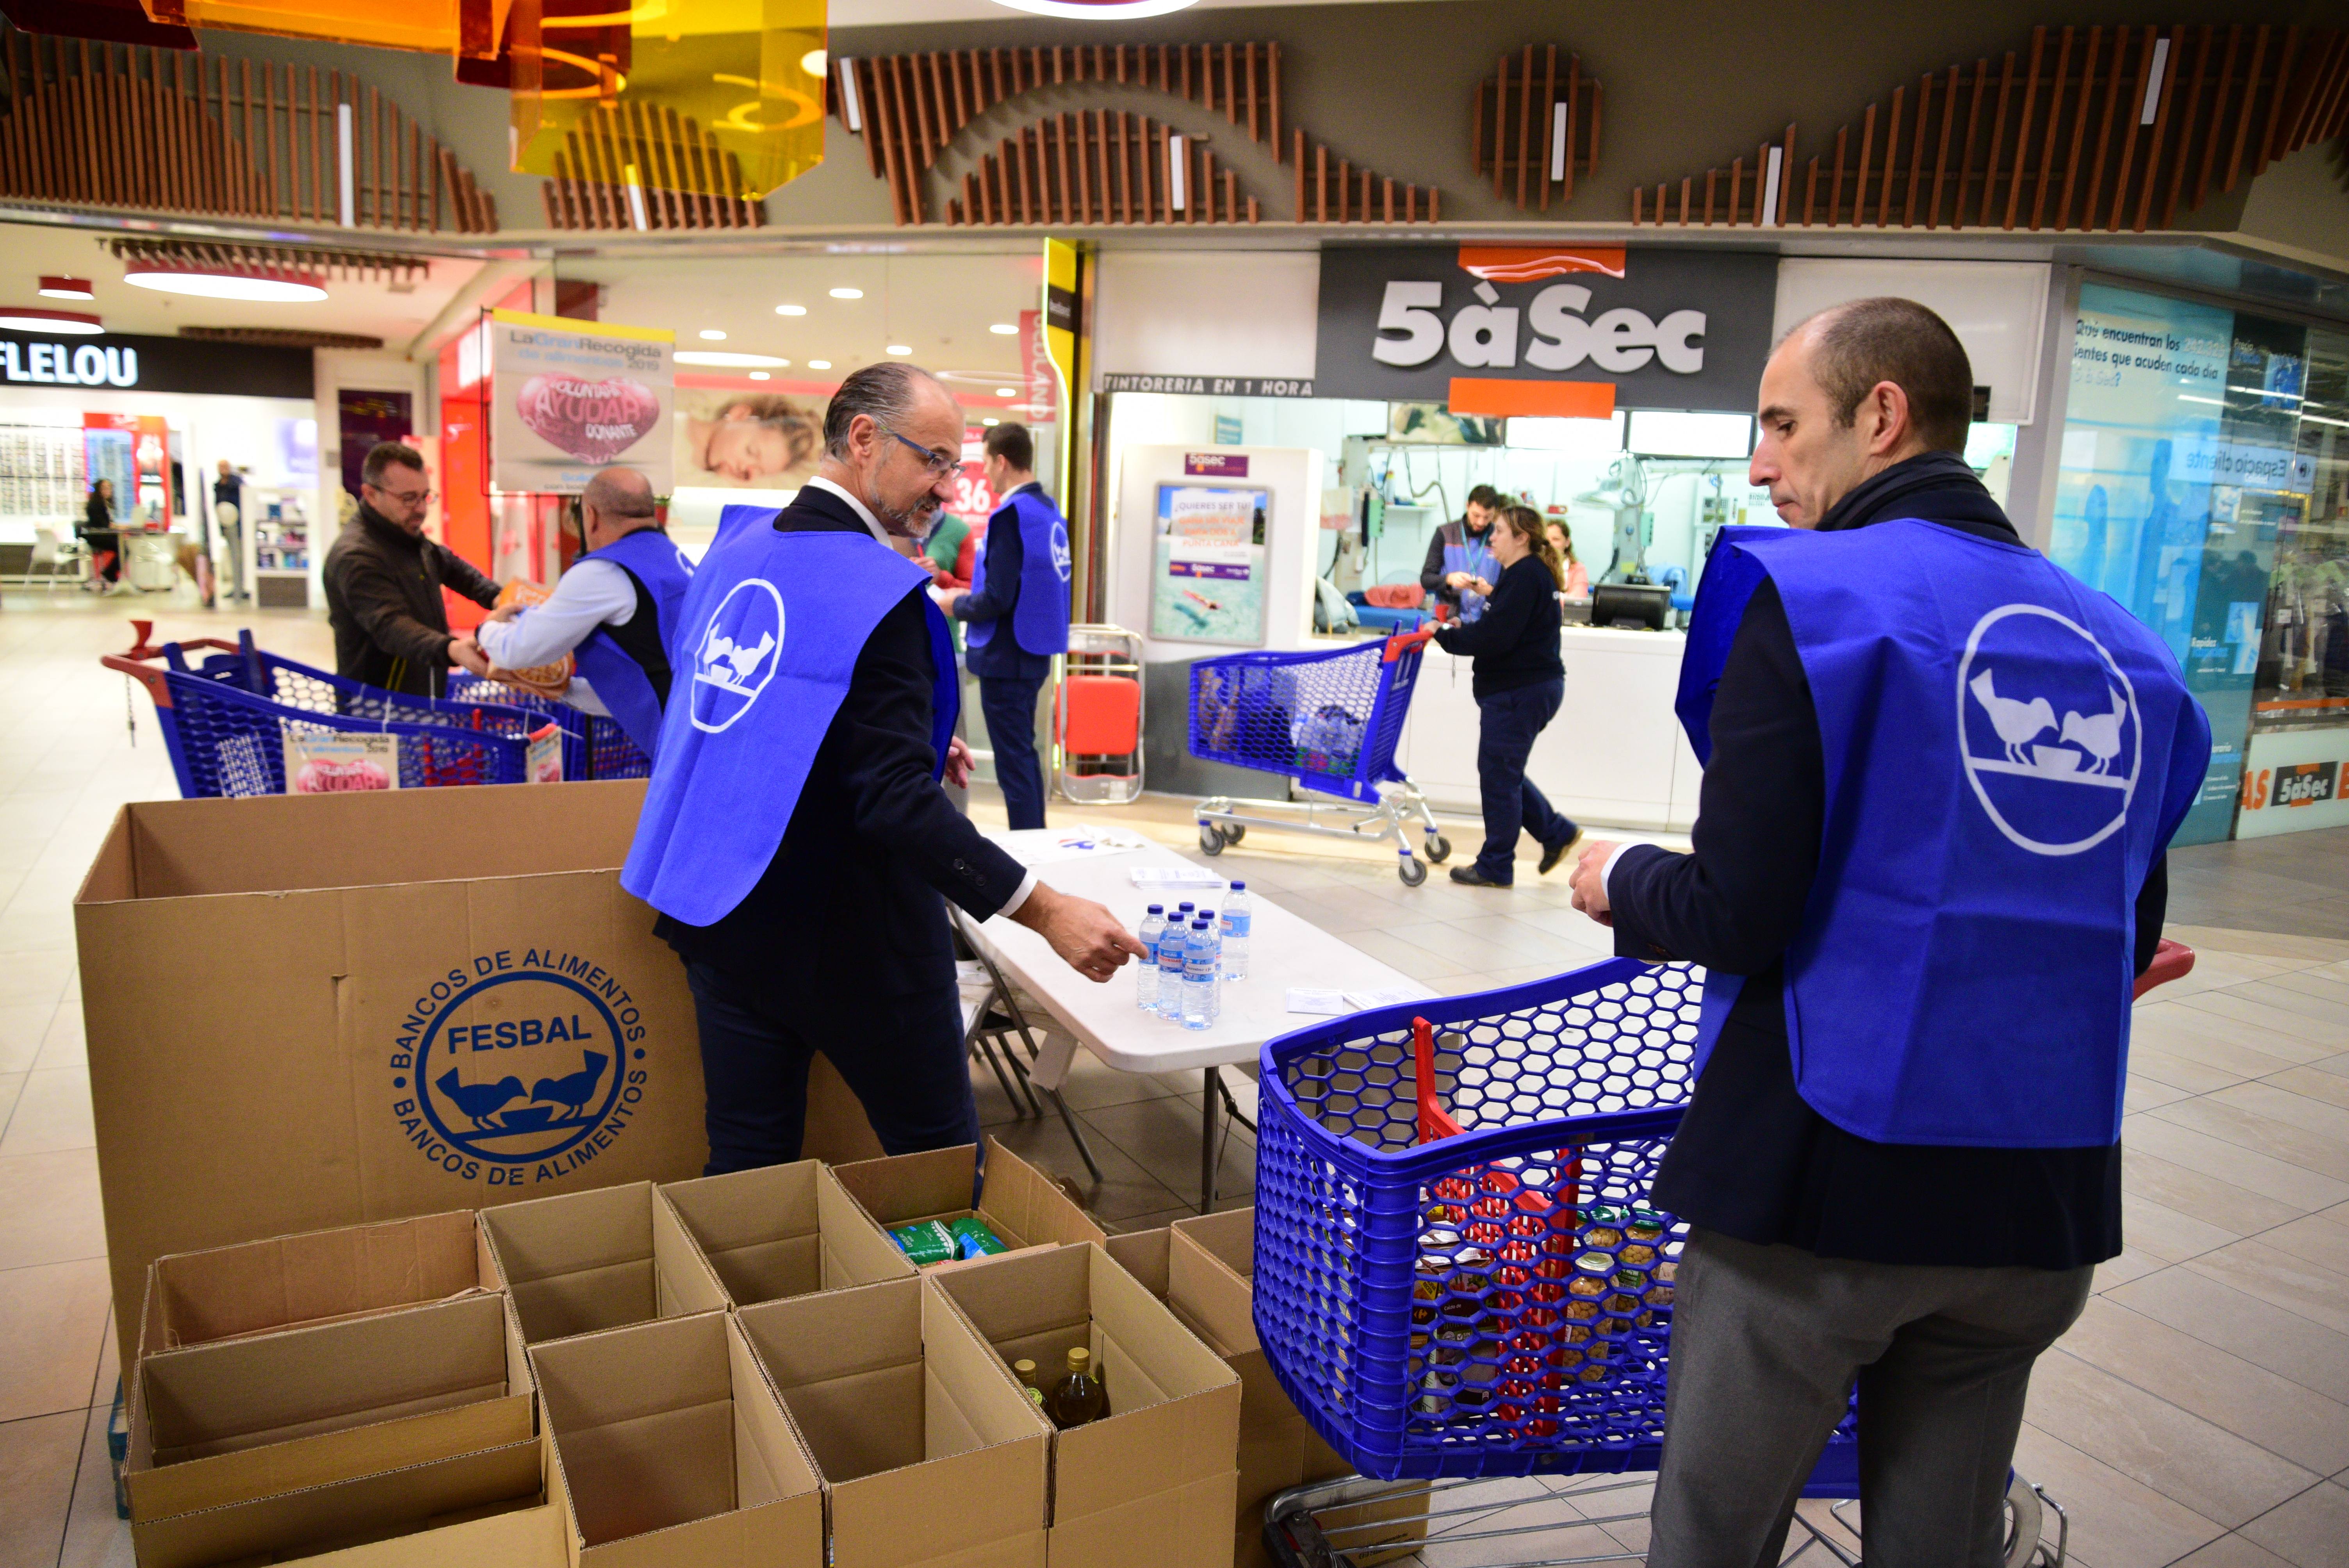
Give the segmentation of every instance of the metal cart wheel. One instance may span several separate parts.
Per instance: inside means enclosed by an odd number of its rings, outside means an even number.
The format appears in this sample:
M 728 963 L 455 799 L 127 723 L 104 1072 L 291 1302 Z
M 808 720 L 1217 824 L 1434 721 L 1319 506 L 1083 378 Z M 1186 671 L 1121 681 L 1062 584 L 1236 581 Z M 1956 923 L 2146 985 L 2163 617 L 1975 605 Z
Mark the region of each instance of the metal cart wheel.
M 1427 864 L 1407 856 L 1399 861 L 1397 871 L 1399 877 L 1405 886 L 1417 887 L 1425 882 L 1428 872 Z
M 1428 861 L 1438 866 L 1445 863 L 1451 854 L 1453 847 L 1449 840 L 1441 834 L 1432 834 L 1425 841 L 1423 851 Z
M 1222 827 L 1221 830 L 1226 845 L 1237 844 L 1242 841 L 1245 837 L 1247 830 L 1244 824 L 1233 823 Z
M 1226 841 L 1224 831 L 1213 823 L 1202 822 L 1199 827 L 1199 841 L 1202 851 L 1211 857 L 1221 854 Z

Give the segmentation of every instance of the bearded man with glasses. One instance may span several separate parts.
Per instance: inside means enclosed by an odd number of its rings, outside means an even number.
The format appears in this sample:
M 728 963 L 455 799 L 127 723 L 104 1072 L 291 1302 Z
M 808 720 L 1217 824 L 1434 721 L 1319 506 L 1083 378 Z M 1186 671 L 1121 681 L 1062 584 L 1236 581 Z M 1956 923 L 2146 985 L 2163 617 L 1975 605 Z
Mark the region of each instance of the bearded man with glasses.
M 355 525 L 342 530 L 326 556 L 322 575 L 339 675 L 376 687 L 415 696 L 441 696 L 451 663 L 485 676 L 490 666 L 474 643 L 451 636 L 441 592 L 444 587 L 487 608 L 494 605 L 499 589 L 493 580 L 422 532 L 432 493 L 422 454 L 398 442 L 383 442 L 371 449 L 363 463 L 360 504 Z

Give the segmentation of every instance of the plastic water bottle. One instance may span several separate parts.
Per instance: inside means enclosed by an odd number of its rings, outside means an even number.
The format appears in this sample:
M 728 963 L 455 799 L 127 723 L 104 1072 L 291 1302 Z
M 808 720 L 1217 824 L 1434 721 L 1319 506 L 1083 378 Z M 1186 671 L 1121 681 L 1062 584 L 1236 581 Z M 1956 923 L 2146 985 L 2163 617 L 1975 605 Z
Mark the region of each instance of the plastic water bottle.
M 1147 906 L 1146 917 L 1138 933 L 1138 938 L 1144 950 L 1143 960 L 1137 966 L 1137 1006 L 1145 1011 L 1155 1011 L 1158 990 L 1158 944 L 1167 926 L 1162 904 L 1153 903 Z
M 1197 919 L 1204 922 L 1211 953 L 1210 987 L 1207 1004 L 1207 1016 L 1211 1024 L 1219 1016 L 1221 995 L 1221 929 L 1216 911 L 1211 908 L 1202 907 L 1197 911 Z
M 1170 1021 L 1182 1022 L 1190 922 L 1187 918 L 1169 917 L 1156 944 L 1158 973 L 1154 1006 L 1159 1017 Z
M 1183 973 L 1181 1020 L 1186 1029 L 1204 1032 L 1210 1025 L 1212 1018 L 1216 956 L 1210 924 L 1206 919 L 1194 920 Z
M 1245 882 L 1234 881 L 1226 894 L 1221 918 L 1222 975 L 1225 979 L 1238 980 L 1247 977 L 1252 915 L 1252 902 L 1245 890 Z

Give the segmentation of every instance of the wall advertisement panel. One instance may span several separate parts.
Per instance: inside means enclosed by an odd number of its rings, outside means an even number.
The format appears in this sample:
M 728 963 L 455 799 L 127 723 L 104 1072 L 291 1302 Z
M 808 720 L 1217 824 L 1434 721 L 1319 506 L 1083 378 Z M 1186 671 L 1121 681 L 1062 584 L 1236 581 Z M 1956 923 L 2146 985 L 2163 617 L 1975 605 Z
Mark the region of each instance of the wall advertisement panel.
M 599 469 L 620 462 L 644 472 L 657 495 L 672 489 L 671 418 L 674 399 L 673 332 L 495 310 L 491 320 L 492 487 L 500 491 L 577 494 Z
M 2316 828 L 2349 826 L 2349 799 L 2343 790 L 2344 775 L 2349 775 L 2349 727 L 2270 732 L 2251 738 L 2241 788 L 2237 836 L 2251 838 Z
M 1266 641 L 1267 531 L 1273 500 L 1268 490 L 1254 486 L 1195 483 L 1161 483 L 1156 487 L 1150 635 L 1163 639 L 1262 646 Z

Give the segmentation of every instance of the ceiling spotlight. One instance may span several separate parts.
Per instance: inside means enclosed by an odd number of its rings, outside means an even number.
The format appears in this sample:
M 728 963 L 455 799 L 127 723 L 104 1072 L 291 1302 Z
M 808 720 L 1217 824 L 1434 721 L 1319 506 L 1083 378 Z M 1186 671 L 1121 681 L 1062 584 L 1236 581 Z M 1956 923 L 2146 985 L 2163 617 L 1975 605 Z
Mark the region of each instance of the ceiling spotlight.
M 994 394 L 1000 397 L 1010 397 L 1017 395 L 1015 388 L 1008 387 L 997 387 Z
M 991 324 L 988 329 L 991 334 L 1001 335 L 1016 335 L 1019 329 L 1015 324 L 1004 323 Z
M 998 4 L 1030 14 L 1074 20 L 1132 20 L 1168 15 L 1189 7 L 1195 0 L 998 0 Z
M 990 427 L 1000 424 L 999 418 L 993 417 L 982 418 L 981 425 Z
M 89 280 L 65 276 L 45 275 L 40 278 L 39 293 L 43 297 L 83 301 L 94 299 L 93 286 Z
M 785 304 L 775 306 L 775 314 L 785 316 L 803 316 L 808 313 L 805 306 L 793 304 Z
M 125 282 L 145 289 L 202 297 L 260 303 L 313 303 L 326 300 L 327 293 L 312 274 L 262 266 L 201 268 L 195 266 L 133 263 L 125 274 Z
M 754 381 L 764 381 L 771 378 L 771 372 L 763 370 L 752 370 L 748 373 L 748 378 Z
M 99 335 L 104 330 L 99 317 L 96 315 L 37 307 L 0 307 L 0 328 L 23 332 L 78 335 Z
M 822 359 L 812 359 L 807 362 L 808 368 L 818 370 L 828 370 L 833 367 L 832 361 Z
M 809 76 L 821 78 L 824 76 L 828 64 L 826 50 L 819 48 L 808 51 L 801 57 L 799 63 L 802 70 Z
M 900 356 L 910 355 L 913 351 L 910 346 L 896 344 L 885 346 L 885 352 L 894 356 Z
M 829 290 L 830 296 L 836 299 L 848 300 L 861 299 L 864 295 L 864 290 L 853 287 L 835 287 Z
M 765 367 L 788 366 L 788 360 L 770 356 L 729 351 L 681 350 L 672 356 L 674 362 L 681 365 L 731 367 Z
M 701 329 L 698 335 L 703 341 L 725 341 L 729 335 L 725 331 L 717 329 Z

